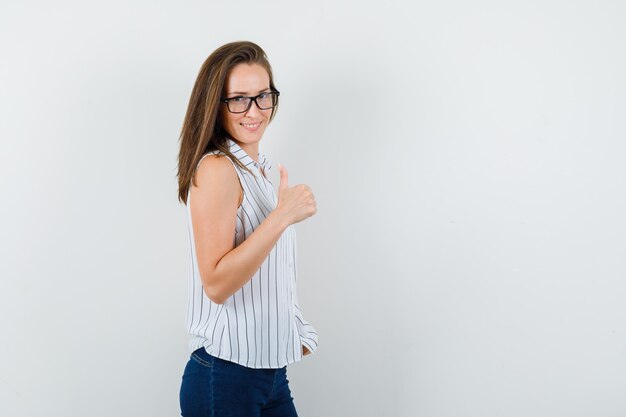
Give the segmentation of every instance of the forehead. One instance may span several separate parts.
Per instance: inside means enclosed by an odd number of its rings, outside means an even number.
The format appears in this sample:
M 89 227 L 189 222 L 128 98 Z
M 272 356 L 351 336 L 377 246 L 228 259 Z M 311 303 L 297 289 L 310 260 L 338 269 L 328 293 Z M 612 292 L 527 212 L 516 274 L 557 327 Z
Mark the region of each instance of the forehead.
M 251 64 L 241 63 L 232 68 L 225 82 L 225 86 L 227 93 L 234 92 L 241 92 L 255 94 L 259 91 L 269 87 L 269 75 L 265 69 L 259 64 Z

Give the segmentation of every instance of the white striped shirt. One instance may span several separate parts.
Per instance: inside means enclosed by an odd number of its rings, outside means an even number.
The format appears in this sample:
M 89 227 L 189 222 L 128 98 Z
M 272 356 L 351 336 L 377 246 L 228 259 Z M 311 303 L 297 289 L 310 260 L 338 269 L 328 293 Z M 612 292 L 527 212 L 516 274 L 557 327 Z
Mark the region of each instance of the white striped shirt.
M 189 277 L 189 292 L 186 325 L 191 337 L 189 344 L 190 353 L 203 346 L 209 354 L 250 368 L 279 368 L 302 359 L 302 344 L 313 353 L 318 344 L 318 336 L 314 327 L 305 320 L 298 303 L 296 287 L 296 238 L 294 224 L 287 227 L 258 270 L 247 283 L 222 304 L 216 304 L 209 299 L 203 290 L 198 267 L 190 207 L 190 191 L 187 202 L 187 211 L 191 256 L 191 267 Z M 258 164 L 234 141 L 227 138 L 231 153 L 253 172 L 254 176 L 239 167 L 232 161 L 243 188 L 243 201 L 238 209 L 234 239 L 235 247 L 242 243 L 277 205 L 277 196 L 271 182 L 260 173 L 260 166 L 267 173 L 271 168 L 271 162 L 262 153 L 258 153 Z M 202 157 L 211 154 L 224 154 L 219 151 L 212 151 Z

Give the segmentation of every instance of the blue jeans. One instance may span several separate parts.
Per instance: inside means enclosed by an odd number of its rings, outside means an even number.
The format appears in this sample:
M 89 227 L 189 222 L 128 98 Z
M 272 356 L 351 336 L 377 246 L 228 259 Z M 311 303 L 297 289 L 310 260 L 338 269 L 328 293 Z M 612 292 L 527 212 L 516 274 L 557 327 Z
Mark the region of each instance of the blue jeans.
M 265 369 L 249 368 L 211 355 L 202 347 L 192 353 L 184 370 L 180 391 L 180 398 L 181 416 L 186 417 L 298 417 L 288 384 L 286 366 L 278 369 Z

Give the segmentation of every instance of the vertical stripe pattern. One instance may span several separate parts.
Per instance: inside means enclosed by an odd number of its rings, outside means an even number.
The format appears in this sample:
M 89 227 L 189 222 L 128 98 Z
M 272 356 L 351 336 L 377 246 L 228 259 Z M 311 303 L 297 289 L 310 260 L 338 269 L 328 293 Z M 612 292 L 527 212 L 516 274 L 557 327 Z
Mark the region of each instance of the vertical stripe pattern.
M 250 368 L 280 368 L 303 358 L 301 344 L 313 353 L 318 344 L 318 336 L 314 327 L 304 319 L 297 297 L 296 284 L 297 249 L 295 227 L 291 225 L 287 227 L 258 270 L 247 283 L 222 304 L 213 303 L 203 291 L 196 254 L 191 213 L 189 191 L 187 204 L 190 256 L 189 290 L 186 324 L 190 336 L 189 347 L 190 353 L 203 346 L 209 354 Z M 243 201 L 237 212 L 237 219 L 233 237 L 235 247 L 242 243 L 261 223 L 276 206 L 277 198 L 273 185 L 261 174 L 260 167 L 267 173 L 273 167 L 264 154 L 258 153 L 258 164 L 234 141 L 228 138 L 231 153 L 255 174 L 250 174 L 233 163 L 243 189 Z M 223 153 L 213 150 L 205 155 Z

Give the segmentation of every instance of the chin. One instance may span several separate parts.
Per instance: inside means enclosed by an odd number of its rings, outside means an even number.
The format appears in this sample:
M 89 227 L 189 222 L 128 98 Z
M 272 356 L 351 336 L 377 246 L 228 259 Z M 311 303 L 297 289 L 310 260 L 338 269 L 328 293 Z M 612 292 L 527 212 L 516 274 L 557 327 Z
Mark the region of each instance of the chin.
M 244 134 L 233 136 L 237 141 L 248 144 L 258 142 L 262 139 L 262 135 L 257 135 L 251 136 L 253 135 L 248 135 L 244 133 Z
M 243 131 L 245 132 L 241 132 L 239 136 L 243 138 L 247 138 L 249 140 L 253 141 L 257 141 L 261 139 L 265 131 L 253 132 Z

